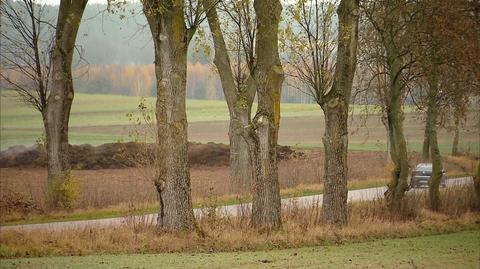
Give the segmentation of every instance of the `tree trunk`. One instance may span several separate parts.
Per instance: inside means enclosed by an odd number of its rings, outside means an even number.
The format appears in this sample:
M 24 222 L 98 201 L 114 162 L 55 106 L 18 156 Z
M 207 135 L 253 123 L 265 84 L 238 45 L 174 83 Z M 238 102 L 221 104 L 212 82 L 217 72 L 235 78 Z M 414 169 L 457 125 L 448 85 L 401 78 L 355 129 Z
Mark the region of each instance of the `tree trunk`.
M 256 114 L 251 124 L 246 130 L 245 138 L 249 146 L 249 153 L 253 168 L 253 196 L 251 226 L 277 230 L 281 225 L 281 206 L 276 153 L 279 121 L 279 98 L 284 76 L 278 53 L 278 29 L 282 7 L 279 0 L 255 0 L 254 7 L 257 18 L 257 35 L 256 46 L 257 64 L 253 75 L 258 96 L 258 106 Z
M 321 105 L 325 113 L 325 134 L 323 140 L 325 151 L 325 168 L 324 189 L 322 209 L 322 220 L 324 223 L 342 225 L 346 224 L 348 220 L 347 195 L 348 191 L 347 186 L 348 169 L 347 164 L 348 140 L 348 111 L 352 87 L 353 79 L 356 67 L 356 56 L 358 36 L 358 0 L 342 0 L 337 11 L 339 19 L 339 31 L 337 57 L 337 61 L 332 88 Z
M 230 129 L 229 133 L 230 147 L 230 185 L 232 193 L 246 194 L 250 193 L 252 184 L 252 168 L 250 158 L 248 151 L 248 145 L 243 135 L 244 129 L 250 121 L 250 110 L 243 113 L 237 113 L 241 117 L 231 116 L 230 119 Z M 236 119 L 240 117 L 240 121 Z
M 69 117 L 74 95 L 71 67 L 76 37 L 87 0 L 70 1 L 66 0 L 62 0 L 60 3 L 55 36 L 55 43 L 52 50 L 52 54 L 51 63 L 52 67 L 50 81 L 50 91 L 46 113 L 46 124 L 48 171 L 48 206 L 55 207 L 61 206 L 58 195 L 55 190 L 54 186 L 69 177 L 70 169 L 69 153 L 68 132 Z
M 452 156 L 458 156 L 460 155 L 459 148 L 459 137 L 460 117 L 459 113 L 455 113 L 454 126 L 454 136 L 452 146 Z
M 386 139 L 387 143 L 386 147 L 385 162 L 385 163 L 389 163 L 391 159 L 391 142 L 389 138 L 390 136 L 389 131 L 388 124 L 385 126 L 386 130 Z
M 440 183 L 442 176 L 442 164 L 441 157 L 438 145 L 437 136 L 437 130 L 436 123 L 438 111 L 438 104 L 437 100 L 438 90 L 438 83 L 437 76 L 435 71 L 433 71 L 433 74 L 430 74 L 429 83 L 428 103 L 427 114 L 427 128 L 430 144 L 432 164 L 432 173 L 429 182 L 429 194 L 430 208 L 435 211 L 439 210 L 440 204 L 440 194 L 439 189 Z
M 477 166 L 476 172 L 474 175 L 473 179 L 474 187 L 477 199 L 477 205 L 479 210 L 480 208 L 480 161 L 478 161 Z
M 385 45 L 387 53 L 387 59 L 389 63 L 390 91 L 388 96 L 387 115 L 391 149 L 391 157 L 394 167 L 392 171 L 391 180 L 385 195 L 388 205 L 392 211 L 398 210 L 401 206 L 405 191 L 408 191 L 408 176 L 409 172 L 407 147 L 403 129 L 403 123 L 404 117 L 402 107 L 402 103 L 404 91 L 404 87 L 401 80 L 402 61 L 393 45 L 393 40 Z
M 243 135 L 245 127 L 250 123 L 251 119 L 250 115 L 255 93 L 255 88 L 250 77 L 245 85 L 235 85 L 233 73 L 231 69 L 231 64 L 230 60 L 215 6 L 218 2 L 211 0 L 203 0 L 202 3 L 206 11 L 206 15 L 213 39 L 215 52 L 214 62 L 219 73 L 222 86 L 229 110 L 230 116 L 229 136 L 230 146 L 230 185 L 231 191 L 246 194 L 251 190 L 252 182 L 252 167 L 250 157 L 248 153 L 248 145 Z
M 348 171 L 347 162 L 348 140 L 348 128 L 347 124 L 348 118 L 348 103 L 342 102 L 333 107 L 324 109 L 325 113 L 325 134 L 323 140 L 325 156 L 325 165 L 324 188 L 322 211 L 322 222 L 329 224 L 335 224 L 342 225 L 346 224 L 348 220 L 347 197 L 348 190 L 347 187 Z
M 388 117 L 386 114 L 386 106 L 384 103 L 384 101 L 382 101 L 382 114 L 381 121 L 384 126 L 386 133 L 386 141 L 387 145 L 386 146 L 385 159 L 385 163 L 388 164 L 391 160 L 391 143 L 389 138 L 390 136 L 388 124 Z
M 428 120 L 426 120 L 424 135 L 424 139 L 422 149 L 422 160 L 425 162 L 429 160 L 430 158 L 430 145 L 431 145 L 429 132 L 428 131 L 429 127 L 428 126 Z
M 144 1 L 144 11 L 152 33 L 155 51 L 155 71 L 157 82 L 157 92 L 156 113 L 158 132 L 158 177 L 155 183 L 160 203 L 160 211 L 158 217 L 158 224 L 161 229 L 168 231 L 190 230 L 194 228 L 194 218 L 192 205 L 190 179 L 187 149 L 188 145 L 187 134 L 186 103 L 186 77 L 188 44 L 193 34 L 186 27 L 184 20 L 183 1 L 177 0 L 172 3 L 165 1 L 152 1 Z

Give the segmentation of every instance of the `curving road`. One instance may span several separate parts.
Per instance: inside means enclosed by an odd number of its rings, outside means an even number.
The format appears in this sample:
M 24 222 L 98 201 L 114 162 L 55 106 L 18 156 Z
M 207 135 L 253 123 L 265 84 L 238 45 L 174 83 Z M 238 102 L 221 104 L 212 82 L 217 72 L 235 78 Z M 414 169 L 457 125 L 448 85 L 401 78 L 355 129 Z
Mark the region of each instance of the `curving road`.
M 134 222 L 151 223 L 155 223 L 157 214 L 149 214 L 140 216 L 110 218 L 90 220 L 72 221 L 46 223 L 38 224 L 32 224 L 5 226 L 0 227 L 0 232 L 7 231 L 30 231 L 37 230 L 58 231 L 68 229 L 83 229 L 91 227 L 97 227 L 117 226 Z M 376 187 L 371 188 L 348 191 L 348 202 L 361 201 L 368 201 L 383 197 L 386 187 Z M 286 208 L 294 206 L 297 207 L 304 207 L 314 205 L 320 206 L 322 203 L 323 195 L 316 195 L 282 199 L 282 207 Z M 221 206 L 217 209 L 217 213 L 232 216 L 236 216 L 244 212 L 249 212 L 251 204 Z M 462 178 L 447 179 L 447 187 L 452 186 L 464 185 L 473 182 L 472 177 L 462 177 Z M 194 215 L 199 216 L 205 214 L 207 209 L 194 209 Z M 415 189 L 408 192 L 423 192 L 427 189 Z

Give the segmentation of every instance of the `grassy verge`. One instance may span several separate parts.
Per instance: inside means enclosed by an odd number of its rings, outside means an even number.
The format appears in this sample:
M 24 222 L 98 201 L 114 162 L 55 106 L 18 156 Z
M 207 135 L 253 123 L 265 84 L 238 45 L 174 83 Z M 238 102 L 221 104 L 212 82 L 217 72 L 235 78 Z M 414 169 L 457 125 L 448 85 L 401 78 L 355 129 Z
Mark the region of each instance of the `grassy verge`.
M 0 258 L 40 257 L 53 256 L 77 256 L 111 254 L 151 254 L 180 252 L 193 254 L 240 251 L 260 251 L 319 246 L 331 246 L 385 239 L 394 239 L 430 235 L 444 234 L 465 231 L 480 231 L 480 201 L 474 196 L 475 190 L 471 185 L 442 190 L 442 205 L 436 213 L 428 209 L 428 195 L 424 193 L 412 193 L 404 197 L 401 209 L 391 211 L 383 199 L 353 203 L 349 203 L 349 223 L 341 227 L 322 224 L 319 218 L 320 208 L 314 203 L 306 207 L 299 207 L 294 204 L 283 208 L 281 229 L 269 232 L 249 225 L 250 212 L 241 212 L 235 217 L 217 215 L 213 212 L 197 217 L 196 229 L 190 232 L 186 231 L 176 233 L 162 232 L 156 224 L 145 218 L 131 218 L 126 222 L 118 226 L 104 227 L 82 227 L 52 231 L 40 229 L 36 230 L 4 231 L 0 232 Z
M 382 240 L 333 246 L 314 247 L 267 251 L 249 252 L 232 252 L 208 254 L 185 254 L 113 255 L 74 257 L 55 257 L 12 259 L 2 261 L 0 268 L 160 268 L 298 268 L 437 268 L 478 268 L 478 243 L 480 239 L 480 232 L 476 230 L 442 235 L 424 236 L 410 238 Z
M 72 221 L 98 219 L 111 218 L 134 215 L 140 215 L 158 213 L 158 207 L 156 203 L 148 204 L 137 205 L 134 207 L 126 205 L 122 205 L 101 209 L 96 208 L 88 209 L 79 209 L 68 212 L 64 211 L 57 212 L 53 212 L 43 215 L 35 215 L 27 216 L 22 219 L 17 219 L 22 217 L 16 217 L 11 220 L 4 221 L 0 225 L 1 226 L 28 224 L 47 223 L 65 221 Z M 231 195 L 225 195 L 217 197 L 215 196 L 202 199 L 194 199 L 194 208 L 200 208 L 214 206 L 223 206 L 241 203 L 246 203 L 251 202 L 251 197 L 246 196 L 242 197 Z M 281 190 L 281 194 L 282 198 L 302 197 L 302 196 L 317 195 L 323 193 L 323 185 L 318 184 L 312 185 L 300 185 L 296 187 Z M 354 190 L 381 186 L 385 186 L 385 180 L 368 180 L 364 181 L 353 181 L 349 182 L 349 190 Z

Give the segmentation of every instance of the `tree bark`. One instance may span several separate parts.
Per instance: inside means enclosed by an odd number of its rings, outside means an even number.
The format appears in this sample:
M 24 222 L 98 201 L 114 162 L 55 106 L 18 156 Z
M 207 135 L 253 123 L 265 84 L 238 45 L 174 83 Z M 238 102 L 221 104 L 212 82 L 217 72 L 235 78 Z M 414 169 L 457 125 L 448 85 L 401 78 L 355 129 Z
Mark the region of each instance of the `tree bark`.
M 438 112 L 438 102 L 437 98 L 438 92 L 438 82 L 437 75 L 435 69 L 429 76 L 428 108 L 427 109 L 427 130 L 429 138 L 430 144 L 431 155 L 432 163 L 432 173 L 429 182 L 429 194 L 430 208 L 435 211 L 439 210 L 440 204 L 440 194 L 439 189 L 440 183 L 442 176 L 442 164 L 440 152 L 438 145 L 437 136 L 437 128 L 436 123 Z
M 339 33 L 338 38 L 337 61 L 332 88 L 329 93 L 325 96 L 324 101 L 321 105 L 325 113 L 325 134 L 323 140 L 325 155 L 325 166 L 324 189 L 322 209 L 322 222 L 329 224 L 345 225 L 348 220 L 347 195 L 348 192 L 347 187 L 348 169 L 347 164 L 348 140 L 348 111 L 352 87 L 353 79 L 356 67 L 356 56 L 358 37 L 358 0 L 342 0 L 337 11 L 339 19 Z
M 217 1 L 209 0 L 203 0 L 202 3 L 206 11 L 207 20 L 212 34 L 214 45 L 215 55 L 214 62 L 219 73 L 222 86 L 229 110 L 230 118 L 229 134 L 230 150 L 230 187 L 232 192 L 237 192 L 245 194 L 251 190 L 252 182 L 252 167 L 250 157 L 248 153 L 248 145 L 243 135 L 245 127 L 251 122 L 251 118 L 250 114 L 255 94 L 255 88 L 250 77 L 245 85 L 235 85 L 233 73 L 231 69 L 231 62 L 228 53 L 228 51 L 222 31 L 215 6 Z
M 88 0 L 69 1 L 63 0 L 60 3 L 55 36 L 55 43 L 52 51 L 51 62 L 52 68 L 50 82 L 50 91 L 46 113 L 46 126 L 48 169 L 48 190 L 50 198 L 48 202 L 49 206 L 55 207 L 60 206 L 59 202 L 54 192 L 53 187 L 54 183 L 61 181 L 69 177 L 70 170 L 69 153 L 68 130 L 70 111 L 74 96 L 72 74 L 71 70 L 76 37 L 84 10 Z
M 428 130 L 429 129 L 428 124 L 428 120 L 426 120 L 426 124 L 424 134 L 424 139 L 422 149 L 422 160 L 426 162 L 427 161 L 430 159 L 430 144 L 431 144 L 430 140 L 430 136 Z
M 391 176 L 385 196 L 390 209 L 394 211 L 400 208 L 405 193 L 408 189 L 408 182 L 407 182 L 409 171 L 407 149 L 403 128 L 403 123 L 404 117 L 402 107 L 404 88 L 403 84 L 401 80 L 402 60 L 393 45 L 393 40 L 385 44 L 389 69 L 390 83 L 390 91 L 388 96 L 387 113 L 388 124 L 391 149 L 391 158 L 394 165 Z
M 158 225 L 162 230 L 170 231 L 191 230 L 195 227 L 191 195 L 191 189 L 187 149 L 188 145 L 187 136 L 186 102 L 186 78 L 188 45 L 194 32 L 186 27 L 184 19 L 184 4 L 183 0 L 163 1 L 151 1 L 143 1 L 143 8 L 154 40 L 155 58 L 155 71 L 157 82 L 157 91 L 156 114 L 158 132 L 157 141 L 159 150 L 157 159 L 158 177 L 155 182 L 160 204 L 160 211 L 158 217 Z
M 480 161 L 478 161 L 477 166 L 476 172 L 473 178 L 474 183 L 474 187 L 477 199 L 477 205 L 479 208 L 480 210 Z
M 241 114 L 241 112 L 230 116 L 230 128 L 229 132 L 230 150 L 230 182 L 231 192 L 242 194 L 246 194 L 250 193 L 252 185 L 252 167 L 248 149 L 248 145 L 243 135 L 244 129 L 250 121 L 250 109 Z
M 461 113 L 455 113 L 454 126 L 454 136 L 452 146 L 452 156 L 458 156 L 460 155 L 459 148 L 459 138 L 460 116 L 459 114 Z
M 282 8 L 280 1 L 276 0 L 255 0 L 254 7 L 257 18 L 257 33 L 256 48 L 257 62 L 253 76 L 258 96 L 258 106 L 256 114 L 252 122 L 246 130 L 245 137 L 249 147 L 249 153 L 253 168 L 253 195 L 251 225 L 258 228 L 277 229 L 281 226 L 281 207 L 276 150 L 277 146 L 280 107 L 279 98 L 284 77 L 283 69 L 279 59 L 278 44 L 278 30 Z

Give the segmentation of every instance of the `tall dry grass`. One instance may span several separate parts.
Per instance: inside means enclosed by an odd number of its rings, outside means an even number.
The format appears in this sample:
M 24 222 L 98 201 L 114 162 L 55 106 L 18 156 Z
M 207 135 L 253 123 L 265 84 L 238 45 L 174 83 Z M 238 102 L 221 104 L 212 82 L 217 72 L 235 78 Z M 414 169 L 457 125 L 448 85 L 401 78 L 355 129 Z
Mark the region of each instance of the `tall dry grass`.
M 141 208 L 146 206 L 151 207 L 157 203 L 157 195 L 151 179 L 154 169 L 146 168 L 107 169 L 97 170 L 76 170 L 72 171 L 73 176 L 79 181 L 80 187 L 78 198 L 70 211 L 93 210 L 123 210 L 128 207 Z M 42 214 L 45 203 L 46 169 L 23 169 L 1 168 L 0 176 L 0 221 L 29 218 L 30 215 Z M 319 151 L 307 151 L 304 157 L 281 161 L 279 165 L 279 179 L 282 192 L 299 193 L 306 189 L 321 191 L 323 174 L 323 154 Z M 229 168 L 225 166 L 213 167 L 200 166 L 191 168 L 192 199 L 198 203 L 212 195 L 221 196 L 227 199 L 238 196 L 238 194 L 230 191 L 228 179 L 229 173 Z M 391 168 L 384 160 L 384 152 L 350 152 L 349 157 L 349 182 L 353 183 L 370 181 L 377 182 L 388 180 Z M 466 157 L 445 157 L 445 166 L 451 174 L 461 174 L 469 171 L 471 165 L 474 161 Z M 18 206 L 12 206 L 11 197 L 15 197 L 21 201 Z M 63 211 L 58 214 L 69 214 Z M 417 161 L 413 158 L 412 165 Z
M 316 203 L 304 208 L 295 204 L 283 209 L 283 225 L 280 230 L 271 232 L 259 230 L 249 225 L 249 210 L 241 210 L 239 217 L 228 217 L 217 215 L 214 196 L 210 199 L 211 203 L 197 220 L 198 231 L 194 232 L 174 233 L 165 233 L 157 229 L 154 220 L 141 217 L 133 217 L 124 225 L 117 227 L 76 229 L 53 232 L 46 231 L 8 232 L 0 232 L 0 258 L 57 255 L 73 255 L 133 253 L 192 252 L 206 252 L 260 250 L 334 244 L 339 244 L 383 238 L 396 238 L 430 234 L 453 232 L 463 230 L 480 229 L 480 203 L 472 193 L 474 188 L 470 185 L 442 191 L 443 204 L 439 212 L 428 211 L 426 193 L 413 193 L 406 196 L 405 207 L 393 214 L 388 210 L 383 200 L 354 203 L 349 204 L 349 223 L 346 227 L 326 226 L 319 222 L 320 207 Z

